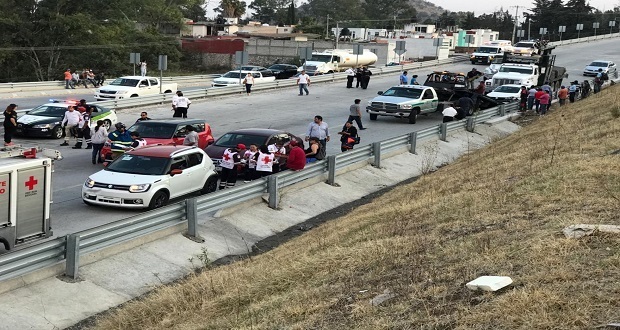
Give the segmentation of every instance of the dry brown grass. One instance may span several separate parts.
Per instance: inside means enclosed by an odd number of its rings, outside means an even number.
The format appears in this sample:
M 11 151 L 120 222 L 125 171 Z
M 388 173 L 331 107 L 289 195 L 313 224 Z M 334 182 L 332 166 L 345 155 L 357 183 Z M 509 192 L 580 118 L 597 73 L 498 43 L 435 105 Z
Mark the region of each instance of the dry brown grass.
M 582 223 L 620 224 L 618 213 L 620 202 L 620 156 L 609 153 L 620 148 L 619 119 L 613 119 L 609 108 L 620 105 L 616 95 L 620 88 L 613 87 L 596 96 L 563 108 L 514 134 L 412 183 L 395 189 L 370 204 L 360 207 L 341 219 L 325 224 L 274 250 L 249 260 L 207 271 L 183 282 L 156 290 L 149 298 L 132 303 L 98 322 L 96 329 L 470 329 L 582 329 L 620 320 L 620 237 L 598 235 L 570 241 L 560 234 L 566 225 Z M 471 292 L 464 287 L 467 281 L 486 274 L 511 276 L 515 282 L 509 289 L 496 293 Z M 388 288 L 399 296 L 377 307 L 369 306 L 369 299 Z

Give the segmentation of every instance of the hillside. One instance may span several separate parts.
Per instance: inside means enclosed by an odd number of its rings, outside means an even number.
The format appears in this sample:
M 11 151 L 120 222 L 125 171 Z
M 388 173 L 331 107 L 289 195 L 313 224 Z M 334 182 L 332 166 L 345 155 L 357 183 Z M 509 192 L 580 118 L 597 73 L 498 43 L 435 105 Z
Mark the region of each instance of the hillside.
M 160 288 L 143 299 L 131 302 L 98 321 L 96 329 L 583 329 L 620 321 L 618 276 L 620 272 L 620 235 L 598 233 L 578 239 L 565 238 L 561 230 L 571 224 L 620 224 L 620 112 L 619 87 L 612 87 L 588 99 L 553 111 L 512 135 L 497 141 L 413 182 L 399 186 L 384 195 L 273 250 L 234 264 L 206 270 L 179 283 Z M 472 292 L 464 284 L 481 275 L 503 275 L 512 277 L 514 284 L 496 293 Z M 371 306 L 370 299 L 387 291 L 394 296 L 379 306 Z
M 425 19 L 430 18 L 434 19 L 440 16 L 443 12 L 447 10 L 428 1 L 422 0 L 409 0 L 409 3 L 417 10 L 418 14 L 418 21 L 422 23 Z

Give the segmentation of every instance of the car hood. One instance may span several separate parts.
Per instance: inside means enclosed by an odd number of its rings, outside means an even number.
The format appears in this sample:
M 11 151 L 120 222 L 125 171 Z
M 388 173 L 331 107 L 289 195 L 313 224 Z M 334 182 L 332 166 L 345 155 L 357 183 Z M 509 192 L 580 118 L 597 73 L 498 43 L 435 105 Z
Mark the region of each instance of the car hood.
M 599 70 L 597 69 L 603 69 L 603 72 L 607 72 L 608 70 L 609 69 L 604 67 L 590 66 L 586 66 L 585 69 L 586 71 L 590 71 L 595 72 Z
M 204 149 L 206 150 L 205 151 L 209 157 L 213 160 L 214 159 L 221 159 L 226 147 L 222 146 L 218 146 L 213 144 Z
M 90 179 L 94 180 L 95 182 L 108 184 L 121 185 L 144 184 L 152 184 L 160 181 L 166 177 L 166 175 L 150 175 L 132 174 L 116 172 L 105 170 L 100 171 L 90 175 Z
M 110 91 L 124 91 L 130 88 L 138 88 L 134 86 L 121 86 L 107 85 L 105 86 L 100 88 L 99 91 L 103 90 Z
M 30 115 L 26 114 L 18 118 L 17 122 L 23 124 L 44 124 L 49 123 L 60 122 L 62 119 L 62 117 L 54 117 L 44 116 Z
M 215 80 L 214 78 L 213 83 L 232 84 L 239 84 L 241 83 L 239 78 L 227 78 L 221 77 L 216 79 Z
M 489 97 L 494 98 L 510 98 L 514 97 L 515 98 L 519 98 L 519 94 L 512 93 L 498 92 L 492 92 L 486 95 Z
M 408 103 L 414 102 L 421 101 L 420 99 L 414 99 L 401 97 L 391 96 L 378 96 L 380 97 L 376 97 L 371 101 L 374 102 L 395 103 L 395 104 Z

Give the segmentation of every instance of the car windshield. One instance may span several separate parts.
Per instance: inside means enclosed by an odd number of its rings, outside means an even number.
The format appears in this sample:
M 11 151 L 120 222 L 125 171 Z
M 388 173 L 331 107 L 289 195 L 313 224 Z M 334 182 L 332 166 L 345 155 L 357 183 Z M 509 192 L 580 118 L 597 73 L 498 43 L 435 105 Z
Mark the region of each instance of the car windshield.
M 494 92 L 509 93 L 516 93 L 520 92 L 520 87 L 514 86 L 500 86 L 495 89 Z
M 105 170 L 113 172 L 144 175 L 161 175 L 165 174 L 170 158 L 153 157 L 132 155 L 130 154 L 125 154 L 108 165 Z
M 421 89 L 406 88 L 396 87 L 392 87 L 386 91 L 381 95 L 386 96 L 391 96 L 408 98 L 415 99 L 419 99 L 422 93 Z
M 67 110 L 67 107 L 42 105 L 43 106 L 39 106 L 28 112 L 29 115 L 45 116 L 52 117 L 62 117 Z
M 138 132 L 142 138 L 168 139 L 172 138 L 176 130 L 177 124 L 153 123 L 145 121 L 140 122 L 136 123 L 128 129 L 131 132 Z
M 497 53 L 497 48 L 491 47 L 479 47 L 477 51 L 475 52 L 482 53 Z
M 515 44 L 515 47 L 532 48 L 534 48 L 534 43 L 518 42 L 519 43 Z
M 608 64 L 604 62 L 593 62 L 588 66 L 601 67 L 607 68 Z
M 259 71 L 264 69 L 263 67 L 249 66 L 243 66 L 239 69 L 247 71 Z
M 237 71 L 231 71 L 222 76 L 222 77 L 227 78 L 234 78 L 239 79 L 241 74 L 242 77 L 245 77 L 247 73 L 241 73 Z
M 499 72 L 510 73 L 515 73 L 531 75 L 533 73 L 533 69 L 532 68 L 514 67 L 506 66 L 502 66 L 501 68 L 500 66 Z
M 138 85 L 139 81 L 140 80 L 134 79 L 129 79 L 121 78 L 117 78 L 108 85 L 117 86 L 127 86 L 134 87 Z
M 226 133 L 215 142 L 215 146 L 228 147 L 226 148 L 234 147 L 240 143 L 245 144 L 248 148 L 250 144 L 254 144 L 258 146 L 262 145 L 266 143 L 268 137 L 259 135 L 246 134 L 242 133 Z
M 325 62 L 331 62 L 332 58 L 332 55 L 327 55 L 313 54 L 310 60 L 310 61 Z

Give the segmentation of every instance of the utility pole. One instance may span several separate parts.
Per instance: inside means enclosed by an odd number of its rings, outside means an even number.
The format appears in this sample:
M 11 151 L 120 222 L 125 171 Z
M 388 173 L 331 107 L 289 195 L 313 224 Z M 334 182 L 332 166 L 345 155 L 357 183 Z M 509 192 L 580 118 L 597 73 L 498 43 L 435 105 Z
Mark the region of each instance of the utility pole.
M 339 31 L 339 23 L 337 20 L 336 25 L 336 34 L 335 32 L 336 40 L 336 47 L 334 48 L 338 49 L 339 43 L 339 36 L 340 38 Z
M 514 20 L 512 36 L 511 41 L 514 45 L 515 41 L 515 35 L 518 22 L 518 11 L 520 6 L 510 6 L 512 7 L 516 7 L 515 15 Z
M 328 39 L 330 34 L 329 31 L 329 23 L 330 17 L 328 13 L 327 15 L 327 22 L 326 26 L 327 24 L 326 31 L 326 39 Z

